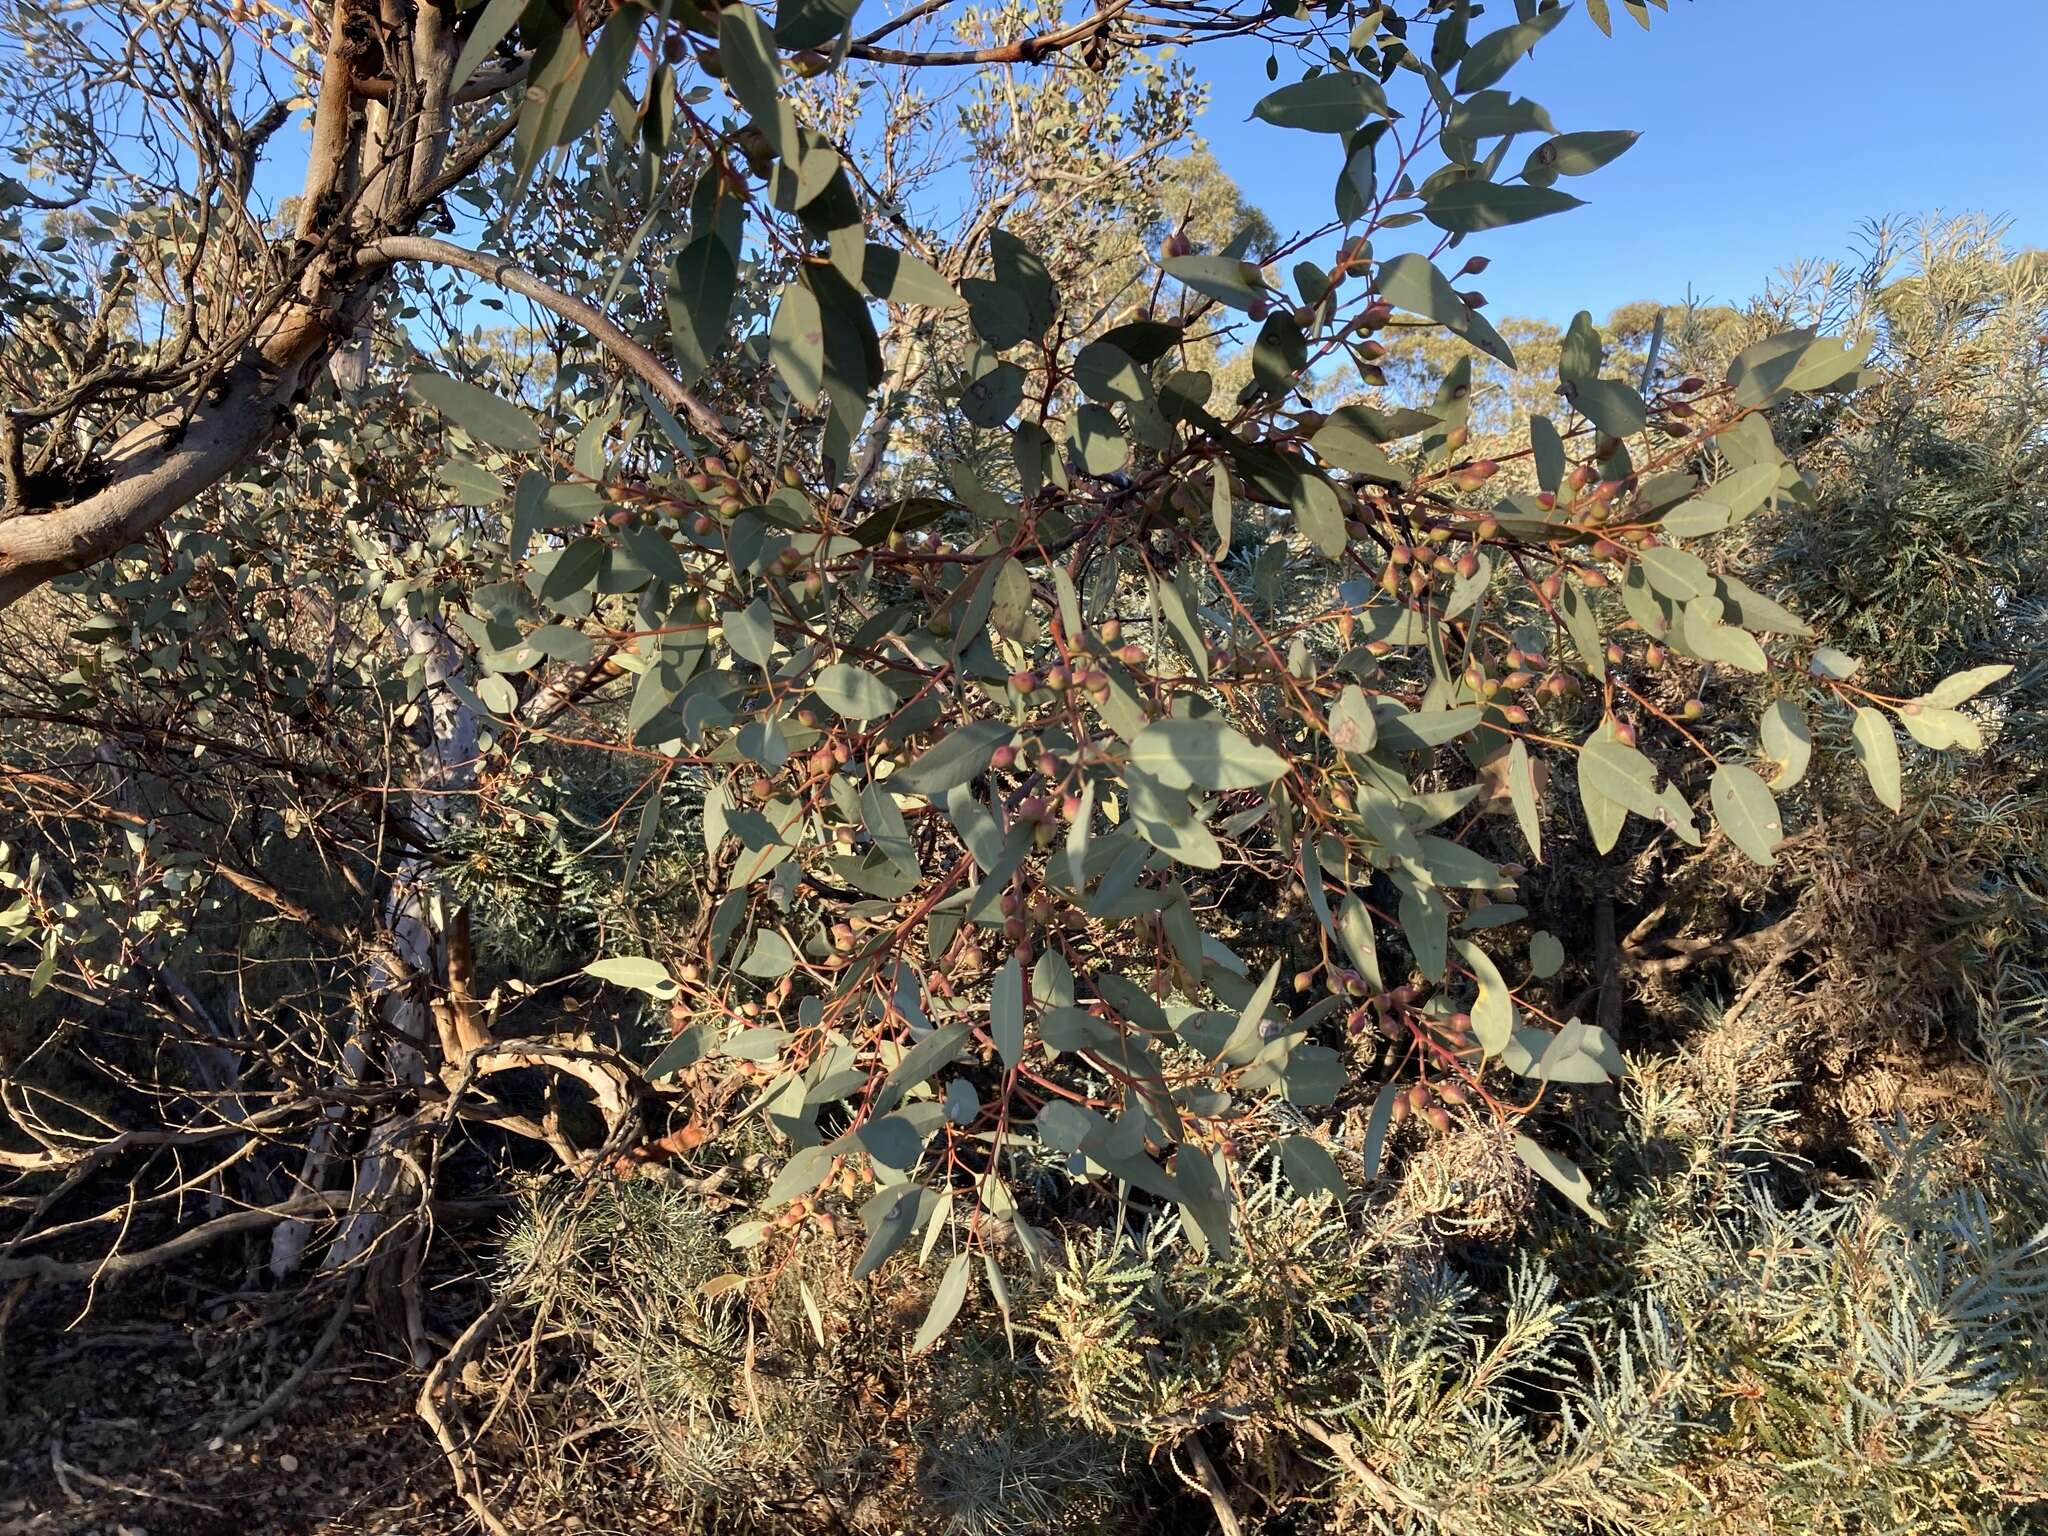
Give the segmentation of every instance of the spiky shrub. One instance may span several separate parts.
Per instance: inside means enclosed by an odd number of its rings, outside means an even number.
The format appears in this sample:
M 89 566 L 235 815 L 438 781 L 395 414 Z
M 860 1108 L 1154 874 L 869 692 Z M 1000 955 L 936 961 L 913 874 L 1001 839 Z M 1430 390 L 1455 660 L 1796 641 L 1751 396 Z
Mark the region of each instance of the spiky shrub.
M 810 1528 L 851 1515 L 856 1529 L 947 1529 L 984 1536 L 1043 1530 L 1091 1530 L 1132 1505 L 1136 1491 L 1118 1463 L 1123 1447 L 1055 1414 L 1040 1379 L 1017 1366 L 1000 1335 L 964 1334 L 941 1368 L 909 1358 L 902 1335 L 931 1297 L 929 1283 L 914 1282 L 883 1300 L 849 1279 L 854 1252 L 813 1231 L 740 1254 L 725 1241 L 724 1223 L 699 1194 L 642 1180 L 572 1191 L 560 1184 L 533 1186 L 503 1248 L 504 1284 L 543 1321 L 578 1340 L 572 1379 L 579 1395 L 622 1428 L 634 1450 L 692 1512 L 695 1529 L 781 1531 Z
M 1189 1494 L 1166 1469 L 1205 1441 L 1240 1507 L 1271 1511 L 1259 1530 L 1670 1531 L 2022 1530 L 2048 1497 L 2048 1398 L 2038 1343 L 2048 1325 L 2048 1080 L 2041 1049 L 2048 1004 L 2039 976 L 2016 975 L 1982 1003 L 1995 1111 L 1887 1138 L 1869 1181 L 1828 1194 L 1795 1148 L 1797 1122 L 1766 1023 L 1709 1019 L 1682 1051 L 1635 1061 L 1591 1169 L 1611 1193 L 1612 1228 L 1540 1218 L 1519 1159 L 1488 1157 L 1484 1129 L 1435 1165 L 1419 1130 L 1398 1133 L 1410 1170 L 1345 1201 L 1294 1193 L 1269 1152 L 1256 1156 L 1235 1252 L 1200 1256 L 1179 1238 L 1175 1216 L 1129 1226 L 1076 1226 L 1013 1297 L 1014 1338 L 987 1322 L 958 1326 L 926 1356 L 909 1356 L 890 1333 L 924 1306 L 930 1281 L 888 1289 L 879 1308 L 848 1278 L 857 1243 L 794 1227 L 737 1258 L 698 1197 L 634 1185 L 605 1187 L 573 1214 L 557 1192 L 536 1205 L 508 1249 L 516 1260 L 573 1220 L 572 1263 L 524 1278 L 527 1296 L 587 1340 L 581 1381 L 648 1457 L 715 1522 L 773 1529 L 819 1498 L 858 1512 L 857 1529 L 1096 1532 Z M 1490 1203 L 1513 1213 L 1514 1247 L 1470 1217 Z

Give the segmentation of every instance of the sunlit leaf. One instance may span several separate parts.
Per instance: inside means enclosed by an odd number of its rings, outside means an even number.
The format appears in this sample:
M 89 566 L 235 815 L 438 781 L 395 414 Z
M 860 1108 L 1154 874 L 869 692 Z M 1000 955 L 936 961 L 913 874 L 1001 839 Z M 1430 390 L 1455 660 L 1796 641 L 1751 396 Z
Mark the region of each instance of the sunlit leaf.
M 1896 813 L 1902 806 L 1901 766 L 1896 737 L 1890 720 L 1879 710 L 1865 705 L 1855 708 L 1852 736 L 1855 755 L 1862 766 L 1877 800 Z
M 950 1260 L 935 1291 L 933 1301 L 914 1339 L 911 1351 L 913 1355 L 922 1353 L 934 1344 L 958 1316 L 968 1293 L 971 1255 L 963 1250 Z
M 1585 1174 L 1572 1160 L 1543 1146 L 1524 1134 L 1517 1134 L 1514 1143 L 1516 1152 L 1523 1162 L 1600 1226 L 1610 1226 L 1609 1216 L 1594 1202 L 1592 1186 Z
M 1774 850 L 1784 836 L 1779 807 L 1764 781 L 1751 770 L 1738 764 L 1724 763 L 1717 768 L 1710 785 L 1710 801 L 1717 822 L 1738 848 L 1756 863 L 1768 866 L 1774 862 Z

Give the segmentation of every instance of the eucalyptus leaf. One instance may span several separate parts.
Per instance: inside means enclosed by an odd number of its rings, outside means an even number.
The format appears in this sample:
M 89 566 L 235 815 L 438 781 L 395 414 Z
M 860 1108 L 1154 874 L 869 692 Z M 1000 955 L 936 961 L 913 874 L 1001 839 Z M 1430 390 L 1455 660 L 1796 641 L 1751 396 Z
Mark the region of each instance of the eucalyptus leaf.
M 1359 126 L 1368 115 L 1385 115 L 1388 109 L 1387 97 L 1377 81 L 1354 71 L 1333 70 L 1270 92 L 1254 106 L 1252 116 L 1270 124 L 1323 133 L 1347 133 Z
M 841 716 L 863 722 L 894 711 L 900 701 L 895 694 L 880 678 L 849 663 L 836 663 L 823 670 L 812 685 L 819 699 Z
M 967 1297 L 971 1271 L 971 1254 L 963 1250 L 952 1257 L 943 1273 L 926 1316 L 920 1326 L 911 1346 L 912 1355 L 920 1354 L 932 1347 L 957 1318 Z
M 1287 772 L 1287 761 L 1269 748 L 1251 742 L 1231 726 L 1214 719 L 1169 719 L 1156 721 L 1141 731 L 1130 747 L 1130 762 L 1170 787 L 1198 786 L 1212 790 L 1260 788 Z
M 1852 731 L 1854 752 L 1866 775 L 1876 798 L 1889 809 L 1897 813 L 1902 807 L 1902 770 L 1895 732 L 1888 718 L 1876 708 L 1859 705 L 1855 710 Z
M 1717 821 L 1735 845 L 1756 863 L 1768 866 L 1774 863 L 1774 849 L 1784 836 L 1779 808 L 1767 785 L 1755 772 L 1738 764 L 1724 763 L 1717 768 L 1710 785 L 1710 801 Z
M 1523 1162 L 1600 1226 L 1606 1227 L 1611 1224 L 1607 1215 L 1594 1201 L 1591 1183 L 1582 1170 L 1570 1159 L 1543 1146 L 1524 1134 L 1517 1134 L 1514 1143 L 1516 1153 Z
M 478 441 L 513 452 L 537 449 L 543 441 L 530 413 L 479 387 L 429 369 L 417 369 L 408 378 L 408 389 L 414 396 L 443 414 Z

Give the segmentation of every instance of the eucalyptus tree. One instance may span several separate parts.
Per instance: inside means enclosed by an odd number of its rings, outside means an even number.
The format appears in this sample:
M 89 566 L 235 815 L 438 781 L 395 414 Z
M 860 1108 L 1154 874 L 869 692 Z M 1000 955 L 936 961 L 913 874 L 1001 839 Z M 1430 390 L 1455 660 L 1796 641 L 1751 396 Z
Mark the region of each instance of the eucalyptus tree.
M 406 639 L 403 668 L 367 661 L 360 718 L 439 719 L 417 791 L 496 794 L 549 747 L 601 753 L 641 772 L 606 822 L 632 831 L 628 886 L 685 782 L 700 805 L 700 920 L 665 952 L 613 943 L 586 970 L 605 997 L 643 999 L 673 1038 L 637 1054 L 553 1018 L 521 1034 L 480 1027 L 464 967 L 412 945 L 404 980 L 450 1027 L 400 1024 L 279 1112 L 314 1144 L 278 1219 L 355 1206 L 341 1262 L 423 1207 L 436 1138 L 461 1120 L 532 1138 L 586 1172 L 700 1154 L 713 1124 L 767 1137 L 776 1155 L 737 1245 L 856 1212 L 863 1278 L 901 1252 L 947 1259 L 920 1347 L 1046 1243 L 1048 1187 L 1118 1192 L 1096 1210 L 1179 1212 L 1190 1243 L 1228 1251 L 1249 1162 L 1270 1152 L 1304 1191 L 1378 1178 L 1393 1125 L 1479 1118 L 1594 1221 L 1599 1197 L 1545 1128 L 1554 1106 L 1624 1070 L 1618 1033 L 1576 1018 L 1557 979 L 1571 957 L 1523 901 L 1526 869 L 1565 842 L 1726 840 L 1766 865 L 1786 834 L 1777 797 L 1837 737 L 1895 810 L 1905 781 L 1895 722 L 1928 748 L 1980 743 L 1985 666 L 1907 696 L 1739 575 L 1722 534 L 1812 493 L 1773 435 L 1772 418 L 1865 381 L 1858 349 L 1801 327 L 1761 338 L 1712 380 L 1663 372 L 1658 327 L 1625 367 L 1584 313 L 1558 339 L 1549 400 L 1510 455 L 1472 452 L 1473 357 L 1519 366 L 1470 285 L 1487 230 L 1567 213 L 1632 132 L 1568 125 L 1501 82 L 1572 13 L 1522 0 L 1510 20 L 1463 1 L 1342 14 L 1289 5 L 1109 4 L 1073 22 L 1022 6 L 952 17 L 923 6 L 865 22 L 844 0 L 562 12 L 547 0 L 251 9 L 15 6 L 29 61 L 7 83 L 33 175 L 8 190 L 33 249 L 8 271 L 5 599 L 62 575 L 108 582 L 106 611 L 68 645 L 133 650 L 142 629 L 187 622 L 196 586 L 249 579 L 174 521 L 209 488 L 230 501 L 281 430 L 319 438 L 323 495 L 352 496 L 365 392 L 435 451 L 404 466 L 420 535 L 350 540 L 341 584 Z M 1274 50 L 1263 131 L 1331 185 L 1331 217 L 1308 232 L 1145 213 L 1136 199 L 1165 185 L 1207 44 L 1251 36 Z M 423 269 L 478 278 L 565 322 L 556 376 L 495 367 L 465 338 L 474 302 L 400 276 Z M 587 1136 L 494 1095 L 491 1078 L 532 1069 L 579 1082 L 602 1113 Z M 1450 340 L 1437 376 L 1324 410 L 1333 377 L 1387 382 L 1388 335 L 1422 329 Z M 287 229 L 258 209 L 270 145 L 310 106 L 310 142 Z M 956 129 L 968 145 L 973 212 L 941 230 L 915 208 Z M 4 921 L 56 967 L 67 911 L 30 877 Z M 609 249 L 567 235 L 569 185 L 628 210 Z M 1758 719 L 1713 719 L 1717 674 L 1764 680 Z M 434 848 L 435 828 L 376 815 L 356 831 Z M 339 1190 L 325 1149 L 345 1132 L 360 1166 Z M 888 425 L 913 391 L 924 417 L 899 441 Z M 204 658 L 150 647 L 152 666 L 204 669 Z M 943 107 L 927 79 L 967 80 Z

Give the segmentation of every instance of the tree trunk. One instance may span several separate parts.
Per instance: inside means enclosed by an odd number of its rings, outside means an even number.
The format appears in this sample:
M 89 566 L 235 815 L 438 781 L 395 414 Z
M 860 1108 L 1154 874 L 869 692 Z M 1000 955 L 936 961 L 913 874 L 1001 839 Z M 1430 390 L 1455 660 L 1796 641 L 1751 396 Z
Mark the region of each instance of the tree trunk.
M 382 906 L 378 953 L 369 976 L 375 1026 L 359 1020 L 344 1047 L 342 1077 L 350 1083 L 363 1083 L 381 1060 L 380 1081 L 410 1088 L 427 1081 L 429 1054 L 436 1046 L 429 991 L 439 981 L 435 853 L 449 830 L 468 816 L 466 797 L 475 784 L 479 727 L 472 708 L 443 684 L 461 668 L 461 652 L 438 618 L 416 618 L 402 612 L 391 620 L 392 639 L 403 655 L 424 657 L 422 737 L 405 815 L 416 841 L 397 868 Z M 409 1178 L 401 1152 L 417 1121 L 410 1110 L 395 1107 L 373 1129 L 357 1162 L 350 1216 L 324 1264 L 333 1269 L 362 1256 L 388 1224 L 390 1204 Z M 282 1223 L 273 1236 L 270 1269 L 280 1279 L 298 1269 L 312 1229 L 306 1222 Z M 318 1189 L 335 1156 L 339 1125 L 333 1117 L 317 1128 L 307 1154 L 303 1183 Z

